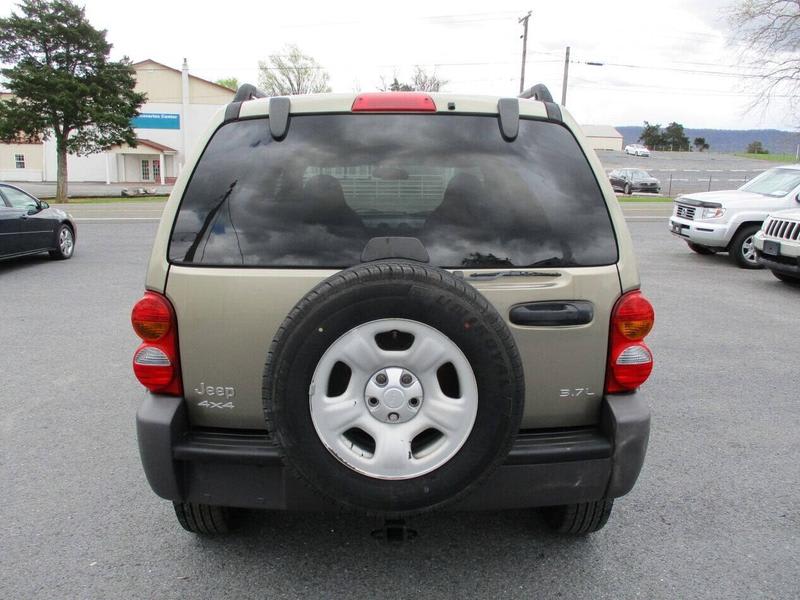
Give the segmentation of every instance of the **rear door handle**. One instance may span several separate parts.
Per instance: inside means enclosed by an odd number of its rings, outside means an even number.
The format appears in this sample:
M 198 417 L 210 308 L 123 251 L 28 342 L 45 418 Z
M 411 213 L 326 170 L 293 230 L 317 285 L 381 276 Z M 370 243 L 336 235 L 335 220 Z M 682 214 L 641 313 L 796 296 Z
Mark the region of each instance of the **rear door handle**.
M 568 301 L 548 301 L 528 303 L 514 306 L 510 311 L 509 318 L 512 324 L 524 326 L 567 326 L 589 324 L 593 319 L 593 305 L 590 301 L 576 300 Z

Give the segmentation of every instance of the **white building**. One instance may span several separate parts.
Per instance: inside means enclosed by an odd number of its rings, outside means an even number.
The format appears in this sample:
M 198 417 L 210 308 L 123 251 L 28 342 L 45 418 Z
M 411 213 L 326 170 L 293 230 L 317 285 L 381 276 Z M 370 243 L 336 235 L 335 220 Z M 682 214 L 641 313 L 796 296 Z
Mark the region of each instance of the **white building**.
M 113 147 L 104 152 L 84 157 L 68 155 L 68 180 L 72 182 L 141 183 L 166 184 L 173 182 L 185 161 L 186 154 L 192 150 L 214 113 L 233 99 L 235 91 L 189 74 L 187 62 L 180 71 L 149 59 L 133 64 L 136 74 L 136 91 L 145 93 L 147 98 L 133 122 L 134 131 L 138 142 L 135 148 L 125 145 Z M 0 181 L 56 181 L 57 161 L 55 140 L 51 138 L 43 143 L 21 144 L 0 144 Z
M 623 151 L 623 135 L 617 131 L 614 127 L 607 125 L 581 125 L 582 129 L 591 146 L 595 150 L 610 150 Z

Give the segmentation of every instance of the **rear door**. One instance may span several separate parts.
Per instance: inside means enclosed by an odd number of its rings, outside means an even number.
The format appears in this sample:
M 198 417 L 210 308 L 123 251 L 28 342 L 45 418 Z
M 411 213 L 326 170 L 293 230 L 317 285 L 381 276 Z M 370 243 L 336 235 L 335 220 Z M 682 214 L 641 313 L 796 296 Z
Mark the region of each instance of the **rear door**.
M 339 269 L 358 263 L 365 244 L 374 237 L 415 237 L 425 245 L 431 263 L 459 273 L 489 299 L 509 325 L 522 355 L 526 381 L 525 428 L 596 424 L 604 384 L 610 312 L 620 292 L 617 245 L 604 197 L 586 158 L 568 128 L 548 121 L 523 120 L 515 142 L 502 139 L 496 116 L 438 115 L 294 115 L 285 140 L 275 142 L 263 118 L 222 125 L 206 148 L 185 191 L 171 237 L 166 292 L 174 304 L 178 320 L 184 388 L 192 421 L 199 425 L 263 428 L 261 380 L 268 347 L 283 319 L 314 285 Z M 233 407 L 224 410 L 208 408 L 207 389 L 233 388 Z

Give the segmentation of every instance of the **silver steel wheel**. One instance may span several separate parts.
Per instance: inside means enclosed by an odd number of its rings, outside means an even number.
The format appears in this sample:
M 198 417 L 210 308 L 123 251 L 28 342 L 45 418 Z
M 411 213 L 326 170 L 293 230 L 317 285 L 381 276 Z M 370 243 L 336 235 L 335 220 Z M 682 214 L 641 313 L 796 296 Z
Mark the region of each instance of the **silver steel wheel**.
M 458 452 L 469 436 L 474 424 L 478 406 L 477 382 L 469 362 L 456 344 L 435 328 L 417 321 L 401 319 L 379 319 L 356 327 L 338 338 L 323 355 L 315 370 L 309 390 L 311 418 L 319 438 L 328 450 L 350 469 L 372 478 L 394 480 L 415 478 L 441 467 Z M 390 349 L 375 337 L 387 335 L 408 340 L 408 345 L 401 349 Z M 335 369 L 350 371 L 342 390 L 330 390 Z
M 754 243 L 754 235 L 750 235 L 742 241 L 741 250 L 742 256 L 747 263 L 753 264 L 757 264 L 756 255 L 756 251 Z
M 70 257 L 74 248 L 74 239 L 71 231 L 69 227 L 63 226 L 59 234 L 59 249 L 63 257 Z

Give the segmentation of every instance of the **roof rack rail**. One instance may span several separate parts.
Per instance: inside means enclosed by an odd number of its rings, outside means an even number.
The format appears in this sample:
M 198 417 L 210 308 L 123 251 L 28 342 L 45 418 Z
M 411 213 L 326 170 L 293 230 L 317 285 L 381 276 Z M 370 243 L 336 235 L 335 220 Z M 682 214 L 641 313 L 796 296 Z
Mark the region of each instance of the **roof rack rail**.
M 525 99 L 532 99 L 547 102 L 554 102 L 553 98 L 548 88 L 543 84 L 537 84 L 526 90 L 517 97 Z
M 263 98 L 268 97 L 268 94 L 251 84 L 242 84 L 238 89 L 232 101 L 233 102 L 240 102 L 258 98 Z

